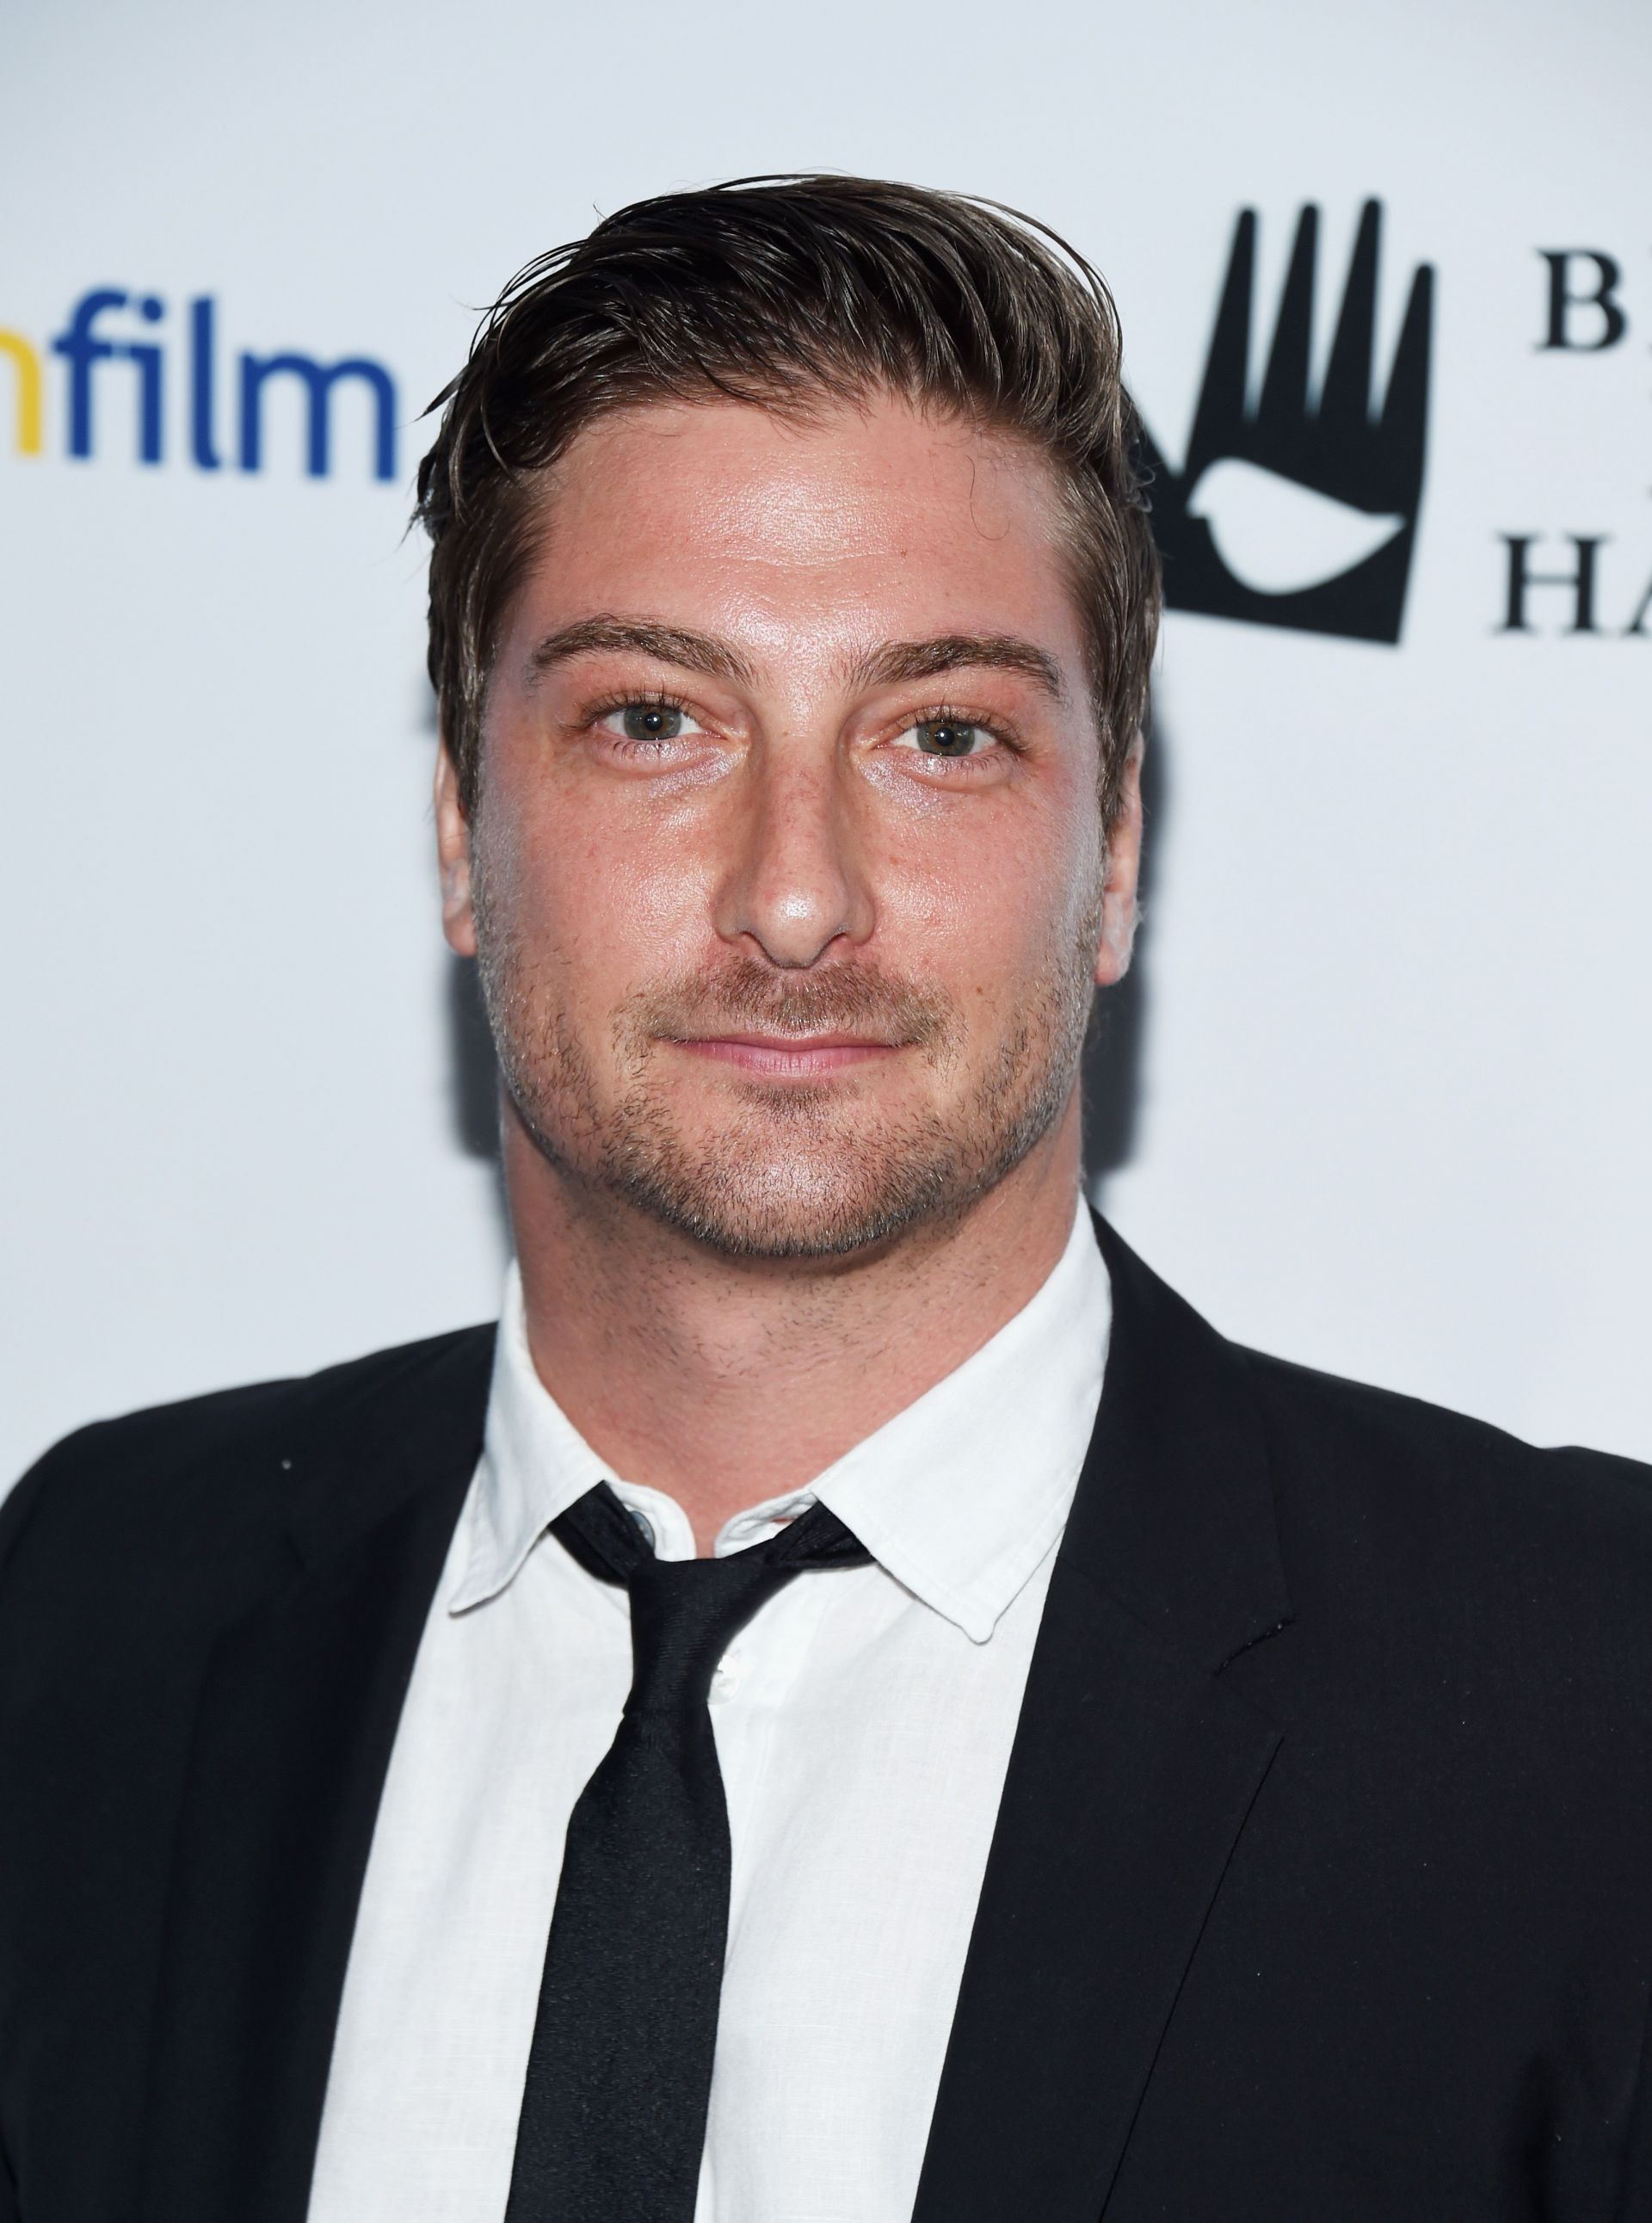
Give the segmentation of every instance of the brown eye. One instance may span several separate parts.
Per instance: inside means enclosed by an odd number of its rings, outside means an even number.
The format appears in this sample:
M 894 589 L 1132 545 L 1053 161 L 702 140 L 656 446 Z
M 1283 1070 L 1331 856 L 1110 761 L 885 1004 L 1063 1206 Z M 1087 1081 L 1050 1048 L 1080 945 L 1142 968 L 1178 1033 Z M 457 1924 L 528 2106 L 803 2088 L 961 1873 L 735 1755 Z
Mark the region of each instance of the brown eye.
M 972 754 L 979 746 L 985 746 L 990 739 L 980 727 L 952 718 L 920 721 L 914 728 L 919 749 L 927 753 L 948 757 L 964 757 Z
M 670 740 L 680 737 L 683 725 L 683 713 L 677 708 L 666 704 L 641 702 L 625 706 L 621 715 L 622 729 L 626 738 L 638 741 Z

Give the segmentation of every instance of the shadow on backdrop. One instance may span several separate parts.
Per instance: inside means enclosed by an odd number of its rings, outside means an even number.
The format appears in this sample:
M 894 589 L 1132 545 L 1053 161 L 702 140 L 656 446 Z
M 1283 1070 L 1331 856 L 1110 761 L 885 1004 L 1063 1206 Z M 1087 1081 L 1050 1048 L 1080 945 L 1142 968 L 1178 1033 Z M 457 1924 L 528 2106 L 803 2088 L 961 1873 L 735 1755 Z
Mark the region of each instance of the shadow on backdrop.
M 1134 1153 L 1142 1110 L 1145 1043 L 1151 994 L 1152 948 L 1152 902 L 1170 794 L 1165 721 L 1155 707 L 1149 718 L 1142 776 L 1144 837 L 1139 896 L 1140 916 L 1131 968 L 1119 986 L 1098 997 L 1083 1059 L 1085 1184 L 1093 1201 L 1105 1209 L 1104 1186 L 1108 1176 L 1128 1163 Z
M 1144 915 L 1131 970 L 1119 986 L 1099 998 L 1083 1056 L 1086 1179 L 1092 1194 L 1098 1194 L 1108 1176 L 1130 1161 L 1141 1112 L 1143 1048 L 1150 997 L 1152 896 L 1157 853 L 1163 834 L 1168 788 L 1163 721 L 1154 717 L 1142 776 L 1147 836 L 1144 849 L 1140 898 Z M 495 1162 L 499 1159 L 498 1071 L 474 965 L 469 961 L 450 957 L 445 990 L 455 1137 L 468 1154 Z
M 447 962 L 446 1001 L 452 1082 L 452 1110 L 456 1138 L 468 1155 L 497 1161 L 499 1156 L 498 1068 L 474 962 L 449 954 Z

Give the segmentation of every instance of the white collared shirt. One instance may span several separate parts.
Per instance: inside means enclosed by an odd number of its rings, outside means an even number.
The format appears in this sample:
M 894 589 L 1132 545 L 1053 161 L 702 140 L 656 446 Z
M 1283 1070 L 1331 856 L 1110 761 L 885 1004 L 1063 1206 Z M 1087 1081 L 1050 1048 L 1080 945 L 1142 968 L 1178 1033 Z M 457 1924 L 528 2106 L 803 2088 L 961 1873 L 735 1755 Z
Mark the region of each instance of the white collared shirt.
M 716 1540 L 719 1556 L 764 1537 L 819 1498 L 867 1546 L 872 1564 L 791 1584 L 764 1604 L 722 1659 L 711 1698 L 733 1848 L 730 1933 L 696 2223 L 903 2223 L 910 2214 L 996 1811 L 1052 1563 L 1096 1420 L 1110 1321 L 1110 1291 L 1084 1208 L 1062 1258 L 1032 1301 L 971 1358 L 801 1489 L 736 1515 Z M 692 1527 L 675 1500 L 620 1478 L 580 1436 L 534 1373 L 515 1272 L 507 1287 L 481 1460 L 436 1594 L 395 1742 L 352 1946 L 320 2138 L 309 2223 L 501 2223 L 524 2080 L 568 1814 L 614 1735 L 631 1676 L 626 1594 L 587 1574 L 545 1528 L 569 1503 L 603 1478 L 650 1527 L 662 1558 L 693 1556 Z

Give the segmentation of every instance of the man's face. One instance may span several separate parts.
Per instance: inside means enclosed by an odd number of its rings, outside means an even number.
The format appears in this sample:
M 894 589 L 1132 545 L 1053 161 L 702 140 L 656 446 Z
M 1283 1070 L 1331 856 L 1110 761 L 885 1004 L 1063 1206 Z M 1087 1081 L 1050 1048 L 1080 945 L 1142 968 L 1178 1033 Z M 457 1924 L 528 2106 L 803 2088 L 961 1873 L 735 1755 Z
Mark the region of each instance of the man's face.
M 447 930 L 455 949 L 478 954 L 511 1109 L 559 1181 L 641 1208 L 728 1256 L 840 1256 L 963 1212 L 1071 1120 L 1078 1055 L 1093 982 L 1116 979 L 1128 962 L 1139 822 L 1134 777 L 1109 855 L 1098 816 L 1098 753 L 1078 618 L 1065 577 L 1050 474 L 1027 449 L 886 400 L 797 421 L 738 403 L 636 406 L 581 434 L 544 488 L 544 534 L 507 620 L 488 691 L 477 810 L 466 826 L 445 755 L 437 790 Z

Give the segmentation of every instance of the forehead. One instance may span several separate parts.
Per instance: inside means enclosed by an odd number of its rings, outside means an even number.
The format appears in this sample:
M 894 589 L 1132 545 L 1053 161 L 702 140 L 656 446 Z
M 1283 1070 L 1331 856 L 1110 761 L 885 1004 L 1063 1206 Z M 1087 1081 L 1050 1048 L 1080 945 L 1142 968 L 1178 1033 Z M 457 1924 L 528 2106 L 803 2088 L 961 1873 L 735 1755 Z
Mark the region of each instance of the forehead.
M 1060 507 L 1053 469 L 1025 442 L 880 397 L 862 406 L 826 405 L 800 417 L 737 402 L 662 403 L 628 407 L 585 430 L 545 480 L 541 540 L 518 614 L 525 623 L 567 622 L 593 609 L 619 610 L 740 633 L 757 652 L 809 631 L 851 642 L 959 631 L 1027 633 L 1065 658 L 1083 654 L 1059 530 Z

